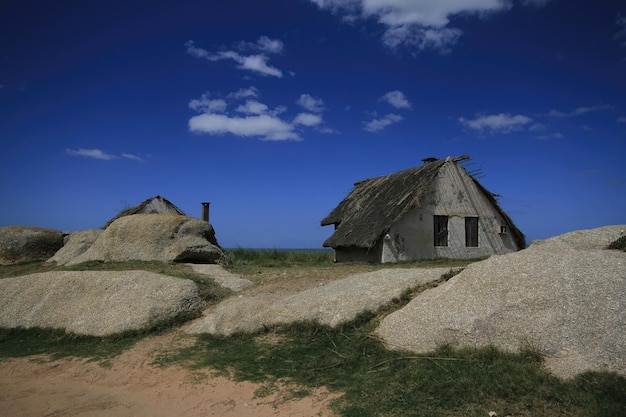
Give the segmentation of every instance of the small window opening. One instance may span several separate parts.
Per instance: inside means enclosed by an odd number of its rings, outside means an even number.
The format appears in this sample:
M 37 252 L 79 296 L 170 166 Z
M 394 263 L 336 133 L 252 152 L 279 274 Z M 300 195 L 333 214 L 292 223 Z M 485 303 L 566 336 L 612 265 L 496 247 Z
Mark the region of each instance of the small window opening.
M 435 215 L 434 218 L 434 246 L 448 246 L 448 216 L 439 216 Z
M 478 223 L 479 217 L 465 217 L 465 243 L 466 247 L 478 247 Z
M 500 234 L 507 234 L 508 230 L 507 231 L 507 226 L 505 225 L 501 225 L 500 230 Z

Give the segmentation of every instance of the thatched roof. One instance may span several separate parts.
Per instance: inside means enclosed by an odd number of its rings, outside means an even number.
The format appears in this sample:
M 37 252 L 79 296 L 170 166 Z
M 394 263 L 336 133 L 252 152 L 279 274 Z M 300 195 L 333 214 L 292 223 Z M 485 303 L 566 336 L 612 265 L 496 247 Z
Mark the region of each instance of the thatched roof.
M 150 198 L 138 205 L 121 211 L 118 215 L 108 221 L 103 228 L 107 228 L 112 223 L 119 218 L 130 215 L 143 213 L 148 214 L 156 213 L 165 214 L 176 214 L 185 216 L 186 214 L 172 203 L 158 194 L 156 197 Z
M 348 247 L 371 248 L 376 244 L 380 237 L 387 233 L 391 226 L 407 212 L 412 209 L 418 207 L 422 204 L 423 198 L 429 191 L 440 170 L 447 161 L 453 163 L 470 158 L 464 155 L 454 158 L 442 159 L 428 158 L 424 165 L 397 172 L 392 174 L 364 180 L 356 183 L 351 193 L 327 216 L 321 222 L 322 226 L 334 224 L 336 229 L 332 236 L 324 242 L 323 247 Z M 507 222 L 518 243 L 525 242 L 524 235 L 515 227 L 510 219 L 501 209 L 498 205 L 493 194 L 480 185 L 477 180 L 472 177 L 480 189 L 502 215 Z M 520 248 L 524 247 L 526 243 L 522 243 Z

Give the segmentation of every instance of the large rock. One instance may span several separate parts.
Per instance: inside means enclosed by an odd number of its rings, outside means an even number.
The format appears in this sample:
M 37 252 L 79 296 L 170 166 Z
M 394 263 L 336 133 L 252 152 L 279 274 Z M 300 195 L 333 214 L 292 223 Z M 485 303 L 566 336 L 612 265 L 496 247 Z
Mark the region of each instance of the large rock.
M 0 228 L 0 265 L 7 265 L 33 261 L 46 260 L 52 256 L 63 246 L 64 238 L 63 232 L 44 228 L 27 226 L 6 226 Z
M 91 246 L 104 231 L 101 229 L 88 229 L 70 233 L 65 239 L 65 245 L 57 251 L 47 262 L 54 263 L 61 265 L 65 264 L 87 251 Z
M 28 328 L 33 327 L 60 328 L 72 333 L 102 336 L 129 330 L 142 329 L 158 321 L 170 318 L 182 313 L 200 310 L 205 304 L 199 296 L 197 286 L 192 281 L 144 271 L 54 271 L 4 279 L 0 279 L 0 327 L 12 328 L 21 327 Z
M 187 333 L 205 333 L 227 335 L 239 332 L 255 332 L 271 326 L 301 321 L 312 321 L 331 326 L 335 326 L 354 319 L 359 314 L 366 311 L 375 311 L 380 307 L 401 295 L 403 291 L 437 280 L 450 269 L 433 267 L 432 269 L 391 269 L 359 274 L 318 287 L 289 295 L 279 295 L 270 293 L 232 298 L 221 303 L 211 312 L 188 328 Z
M 107 227 L 87 251 L 68 262 L 67 266 L 89 261 L 126 261 L 133 260 L 173 262 L 214 263 L 223 257 L 223 253 L 216 240 L 213 228 L 208 222 L 191 217 L 172 214 L 135 214 L 119 218 Z
M 192 268 L 194 272 L 207 275 L 214 279 L 217 284 L 233 291 L 240 291 L 252 286 L 253 282 L 231 273 L 224 269 L 223 265 L 209 264 L 194 264 L 190 263 L 186 265 Z
M 626 252 L 604 249 L 609 244 L 626 233 L 626 225 L 575 232 L 534 243 L 526 250 L 502 256 L 493 256 L 487 260 L 469 265 L 464 271 L 443 285 L 423 292 L 404 308 L 386 317 L 376 331 L 391 346 L 418 352 L 428 352 L 443 344 L 476 347 L 492 345 L 511 352 L 527 346 L 536 349 L 546 357 L 546 366 L 561 377 L 569 377 L 588 370 L 610 370 L 626 375 Z

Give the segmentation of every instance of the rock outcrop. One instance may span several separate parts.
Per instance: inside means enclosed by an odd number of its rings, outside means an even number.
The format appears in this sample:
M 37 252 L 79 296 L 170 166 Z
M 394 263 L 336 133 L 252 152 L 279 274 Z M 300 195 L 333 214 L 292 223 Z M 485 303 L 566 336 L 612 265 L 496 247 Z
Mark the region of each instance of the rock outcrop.
M 508 351 L 516 351 L 524 347 L 536 349 L 546 357 L 546 366 L 561 377 L 569 377 L 588 370 L 610 370 L 626 375 L 626 252 L 605 249 L 612 242 L 626 234 L 626 224 L 576 232 L 533 243 L 528 249 L 507 255 L 493 256 L 487 260 L 469 265 L 463 272 L 442 285 L 424 292 L 402 309 L 386 317 L 376 331 L 391 347 L 420 352 L 428 352 L 443 344 L 470 347 L 492 345 Z
M 63 265 L 69 262 L 73 259 L 81 255 L 88 250 L 91 246 L 104 231 L 101 229 L 87 229 L 81 231 L 69 233 L 65 240 L 64 246 L 57 251 L 47 262 Z
M 207 275 L 214 279 L 217 284 L 233 291 L 241 291 L 253 285 L 253 282 L 231 273 L 224 269 L 223 265 L 209 264 L 196 264 L 188 263 L 187 266 L 191 267 L 194 272 Z
M 380 307 L 401 295 L 403 291 L 437 280 L 450 269 L 444 268 L 430 269 L 391 269 L 359 274 L 318 287 L 287 296 L 265 293 L 254 296 L 243 296 L 229 299 L 221 303 L 212 311 L 188 328 L 188 333 L 205 333 L 228 335 L 239 332 L 255 332 L 271 326 L 301 321 L 313 321 L 331 326 L 335 326 L 354 319 L 359 314 L 366 311 L 375 311 Z
M 214 263 L 223 257 L 223 252 L 216 241 L 213 227 L 207 222 L 191 217 L 172 214 L 135 214 L 119 218 L 109 225 L 90 247 L 85 252 L 68 262 L 67 266 L 89 261 L 127 261 L 131 260 L 202 263 Z
M 25 262 L 46 260 L 52 256 L 63 246 L 64 238 L 63 232 L 39 227 L 23 226 L 6 226 L 0 228 L 0 265 L 7 265 Z
M 198 294 L 198 288 L 193 281 L 171 277 L 146 271 L 54 271 L 10 278 L 0 279 L 0 327 L 12 328 L 21 327 L 28 328 L 33 327 L 60 328 L 73 333 L 99 336 L 103 336 L 130 330 L 139 330 L 159 321 L 174 317 L 182 313 L 197 311 L 206 305 Z

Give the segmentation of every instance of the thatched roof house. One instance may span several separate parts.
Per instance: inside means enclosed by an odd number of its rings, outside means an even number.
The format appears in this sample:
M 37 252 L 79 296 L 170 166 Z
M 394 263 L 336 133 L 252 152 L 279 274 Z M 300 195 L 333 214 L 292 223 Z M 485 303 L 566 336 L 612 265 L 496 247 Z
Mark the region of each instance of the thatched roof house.
M 459 162 L 470 157 L 464 156 L 442 159 L 426 158 L 424 165 L 384 176 L 364 180 L 356 183 L 351 193 L 320 222 L 322 226 L 335 225 L 335 232 L 324 242 L 323 247 L 331 247 L 335 249 L 337 261 L 393 262 L 410 259 L 426 259 L 438 257 L 459 258 L 472 258 L 515 251 L 525 248 L 525 237 L 508 216 L 498 205 L 493 194 L 486 190 Z
M 175 214 L 185 216 L 186 214 L 172 203 L 159 195 L 155 197 L 149 198 L 137 206 L 126 209 L 122 211 L 116 216 L 108 221 L 103 228 L 107 228 L 112 223 L 119 218 L 130 215 L 139 214 Z

